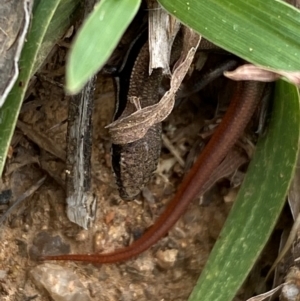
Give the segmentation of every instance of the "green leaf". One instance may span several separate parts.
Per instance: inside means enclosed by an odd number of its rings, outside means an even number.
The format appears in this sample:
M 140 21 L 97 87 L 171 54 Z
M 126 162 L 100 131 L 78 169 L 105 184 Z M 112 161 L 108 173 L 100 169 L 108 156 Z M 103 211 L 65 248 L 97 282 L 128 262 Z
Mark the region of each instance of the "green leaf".
M 134 17 L 140 5 L 141 0 L 101 0 L 99 4 L 96 6 L 79 31 L 74 43 L 73 48 L 70 53 L 69 59 L 67 64 L 66 77 L 66 88 L 68 92 L 74 94 L 78 93 L 85 84 L 95 73 L 99 71 L 108 59 L 120 40 L 123 34 Z
M 300 37 L 299 33 L 300 23 L 300 12 L 295 8 L 279 0 L 253 0 L 249 1 L 233 0 L 187 0 L 158 0 L 165 9 L 185 24 L 189 26 L 217 45 L 242 58 L 249 62 L 275 69 L 290 71 L 300 71 Z
M 220 235 L 220 239 L 216 243 L 211 253 L 208 261 L 188 301 L 205 301 L 228 301 L 232 299 L 242 284 L 266 243 L 273 229 L 285 202 L 286 195 L 295 169 L 299 147 L 300 127 L 300 116 L 299 95 L 296 87 L 283 81 L 277 81 L 272 115 L 266 135 L 260 138 L 253 158 L 249 166 L 248 171 L 237 198 Z
M 74 19 L 73 16 L 80 4 L 80 0 L 64 0 L 59 2 L 60 3 L 48 27 L 36 57 L 34 67 L 31 76 L 35 74 L 49 54 L 56 42 L 63 36 L 70 25 L 72 20 Z
M 59 19 L 63 18 L 69 22 L 61 21 L 58 23 L 60 27 L 63 22 L 66 28 L 70 21 L 70 12 L 76 8 L 78 4 L 78 0 L 69 0 L 61 5 L 69 4 L 68 9 L 64 5 L 65 14 L 62 14 L 62 10 L 58 8 L 61 0 L 54 0 L 50 1 L 37 1 L 34 6 L 32 22 L 30 26 L 30 30 L 26 38 L 27 42 L 25 44 L 21 55 L 19 64 L 20 74 L 13 88 L 7 98 L 6 101 L 0 110 L 0 174 L 2 174 L 10 142 L 13 134 L 20 109 L 30 78 L 33 74 L 37 67 L 35 63 L 40 49 L 46 45 L 41 44 L 45 38 L 45 42 L 52 45 L 46 47 L 49 51 L 54 44 L 61 36 L 61 28 L 56 28 L 56 30 L 52 27 L 59 17 Z M 51 35 L 51 38 L 47 38 L 47 33 L 50 28 L 52 32 L 56 32 L 56 35 Z M 58 16 L 54 14 L 57 12 L 61 12 Z

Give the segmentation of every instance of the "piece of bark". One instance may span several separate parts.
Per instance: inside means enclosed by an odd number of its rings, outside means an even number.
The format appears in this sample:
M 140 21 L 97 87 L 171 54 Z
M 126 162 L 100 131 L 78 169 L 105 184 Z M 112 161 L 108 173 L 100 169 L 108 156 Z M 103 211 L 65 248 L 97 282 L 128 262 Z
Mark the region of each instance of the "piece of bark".
M 92 139 L 92 113 L 94 105 L 94 94 L 96 77 L 94 75 L 79 94 L 71 98 L 69 106 L 67 145 L 66 175 L 66 185 L 67 217 L 73 222 L 86 229 L 90 226 L 95 217 L 96 207 L 96 198 L 91 191 L 91 161 Z M 95 0 L 85 0 L 84 17 L 91 11 L 95 3 Z

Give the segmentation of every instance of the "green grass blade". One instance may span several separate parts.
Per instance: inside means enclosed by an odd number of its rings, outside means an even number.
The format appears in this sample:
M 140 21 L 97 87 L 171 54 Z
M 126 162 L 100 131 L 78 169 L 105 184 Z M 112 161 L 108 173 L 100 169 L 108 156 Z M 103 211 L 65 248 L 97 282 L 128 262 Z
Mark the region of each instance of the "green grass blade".
M 55 20 L 54 16 L 59 6 L 61 0 L 54 0 L 50 1 L 40 1 L 35 3 L 33 10 L 33 16 L 31 25 L 26 40 L 20 59 L 19 65 L 20 73 L 16 83 L 7 98 L 5 103 L 0 110 L 0 174 L 2 174 L 6 158 L 6 156 L 10 143 L 15 127 L 19 112 L 31 75 L 33 74 L 38 53 L 41 48 L 43 40 L 47 34 L 50 24 Z M 73 7 L 77 7 L 78 1 L 68 1 L 69 5 Z M 64 15 L 65 19 L 70 20 L 70 15 Z M 57 33 L 61 32 L 57 28 Z M 50 42 L 47 38 L 45 42 Z M 60 37 L 56 36 L 56 40 Z
M 249 1 L 233 0 L 171 0 L 158 0 L 164 8 L 184 23 L 192 28 L 217 45 L 252 63 L 281 70 L 292 71 L 300 71 L 300 12 L 295 8 L 279 0 L 253 0 Z
M 283 81 L 279 81 L 276 85 L 275 97 L 271 119 L 266 135 L 259 139 L 255 154 L 249 166 L 247 174 L 233 207 L 221 233 L 220 238 L 216 243 L 195 288 L 188 301 L 228 301 L 232 299 L 242 284 L 266 243 L 273 229 L 284 204 L 287 192 L 296 166 L 300 132 L 300 118 L 299 95 L 296 87 Z
M 66 76 L 66 88 L 69 93 L 76 94 L 93 75 L 101 69 L 117 45 L 126 29 L 131 22 L 137 12 L 141 2 L 141 0 L 101 0 L 87 19 L 78 33 L 71 51 L 67 65 Z
M 34 67 L 30 77 L 36 73 L 36 72 L 47 57 L 50 52 L 55 44 L 66 32 L 71 23 L 74 18 L 73 17 L 78 10 L 79 5 L 81 0 L 64 0 L 59 2 L 60 3 L 48 27 L 36 57 Z

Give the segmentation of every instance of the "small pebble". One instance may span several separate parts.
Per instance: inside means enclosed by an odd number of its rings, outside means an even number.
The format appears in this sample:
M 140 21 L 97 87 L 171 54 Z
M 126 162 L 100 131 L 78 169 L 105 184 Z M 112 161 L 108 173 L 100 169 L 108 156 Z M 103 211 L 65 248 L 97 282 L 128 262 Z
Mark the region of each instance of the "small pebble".
M 174 264 L 176 260 L 178 252 L 178 250 L 174 249 L 169 249 L 171 250 L 166 250 L 164 251 L 160 250 L 156 253 L 157 263 L 161 268 L 165 269 L 169 269 L 174 266 Z

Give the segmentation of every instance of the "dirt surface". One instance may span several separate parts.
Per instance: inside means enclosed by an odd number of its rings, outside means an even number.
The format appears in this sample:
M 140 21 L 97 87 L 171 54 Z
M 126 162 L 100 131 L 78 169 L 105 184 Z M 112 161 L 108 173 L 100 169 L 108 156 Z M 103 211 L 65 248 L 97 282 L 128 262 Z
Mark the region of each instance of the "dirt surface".
M 148 186 L 136 200 L 128 202 L 119 198 L 111 168 L 110 155 L 110 140 L 105 126 L 111 122 L 114 111 L 114 89 L 111 78 L 103 76 L 98 77 L 93 124 L 92 184 L 97 200 L 97 214 L 92 227 L 88 230 L 84 230 L 67 220 L 64 188 L 65 170 L 65 163 L 62 157 L 66 150 L 66 138 L 68 103 L 69 99 L 63 92 L 65 54 L 67 50 L 57 46 L 48 62 L 31 83 L 20 116 L 20 121 L 12 142 L 10 154 L 0 188 L 2 192 L 0 202 L 1 213 L 5 213 L 8 207 L 21 197 L 43 177 L 48 175 L 42 185 L 15 208 L 1 227 L 0 254 L 0 300 L 19 300 L 53 300 L 46 291 L 38 285 L 34 277 L 37 268 L 45 268 L 50 277 L 54 267 L 61 267 L 80 282 L 88 295 L 88 299 L 77 300 L 174 300 L 183 301 L 187 299 L 192 290 L 225 221 L 234 199 L 235 190 L 230 188 L 229 181 L 223 181 L 212 188 L 200 205 L 200 198 L 196 199 L 166 237 L 161 240 L 149 250 L 134 259 L 120 264 L 98 265 L 69 262 L 52 262 L 51 266 L 37 260 L 41 254 L 62 253 L 79 253 L 108 252 L 129 244 L 153 224 L 175 192 L 185 172 L 185 166 L 181 166 L 168 147 L 163 145 L 161 158 L 157 170 Z M 186 102 L 178 103 L 175 110 L 164 124 L 163 131 L 176 153 L 187 163 L 192 160 L 188 155 L 190 149 L 200 148 L 195 143 L 199 138 L 199 131 L 215 110 L 215 106 L 206 104 L 198 97 Z M 51 153 L 46 145 L 49 141 L 56 149 Z M 30 139 L 26 131 L 32 134 Z

